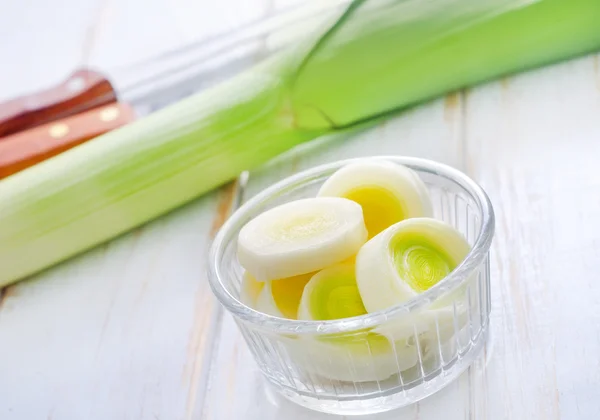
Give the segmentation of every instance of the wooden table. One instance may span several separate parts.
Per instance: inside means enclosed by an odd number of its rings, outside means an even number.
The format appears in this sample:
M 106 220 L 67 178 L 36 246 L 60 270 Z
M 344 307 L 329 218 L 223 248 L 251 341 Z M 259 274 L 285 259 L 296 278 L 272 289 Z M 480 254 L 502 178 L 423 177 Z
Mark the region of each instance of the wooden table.
M 0 420 L 117 420 L 338 419 L 302 409 L 266 392 L 262 379 L 231 319 L 213 300 L 205 274 L 207 249 L 214 234 L 232 210 L 235 195 L 251 196 L 268 184 L 304 168 L 343 157 L 383 154 L 411 155 L 435 159 L 461 169 L 483 185 L 495 205 L 498 223 L 492 258 L 493 297 L 492 336 L 487 359 L 478 362 L 456 382 L 428 400 L 396 412 L 369 417 L 375 419 L 565 420 L 598 419 L 600 408 L 600 57 L 591 56 L 466 90 L 416 108 L 371 130 L 345 138 L 319 141 L 306 150 L 295 151 L 250 174 L 246 187 L 232 184 L 199 199 L 181 209 L 68 262 L 4 290 L 0 297 Z M 0 93 L 4 98 L 57 81 L 77 65 L 112 66 L 125 64 L 258 17 L 291 1 L 129 0 L 30 0 L 0 5 Z

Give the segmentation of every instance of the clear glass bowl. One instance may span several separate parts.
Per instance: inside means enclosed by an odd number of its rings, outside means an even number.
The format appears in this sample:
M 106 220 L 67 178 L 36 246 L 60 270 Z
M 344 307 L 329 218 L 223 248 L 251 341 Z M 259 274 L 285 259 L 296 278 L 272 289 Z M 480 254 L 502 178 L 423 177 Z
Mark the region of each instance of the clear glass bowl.
M 210 254 L 209 275 L 212 290 L 220 302 L 233 316 L 248 346 L 263 374 L 276 390 L 294 402 L 319 411 L 340 414 L 365 414 L 385 411 L 416 402 L 438 391 L 455 379 L 474 361 L 482 349 L 488 335 L 490 306 L 489 251 L 494 231 L 494 214 L 489 198 L 475 182 L 455 169 L 432 161 L 403 157 L 370 157 L 403 164 L 415 170 L 429 188 L 435 210 L 435 217 L 452 225 L 464 235 L 473 248 L 467 257 L 457 268 L 438 284 L 414 299 L 385 310 L 347 319 L 328 321 L 303 321 L 283 319 L 258 312 L 240 302 L 240 292 L 243 270 L 236 258 L 236 243 L 238 234 L 243 225 L 265 210 L 291 200 L 315 196 L 321 184 L 338 169 L 356 159 L 339 161 L 310 169 L 278 182 L 251 199 L 232 215 L 215 238 Z

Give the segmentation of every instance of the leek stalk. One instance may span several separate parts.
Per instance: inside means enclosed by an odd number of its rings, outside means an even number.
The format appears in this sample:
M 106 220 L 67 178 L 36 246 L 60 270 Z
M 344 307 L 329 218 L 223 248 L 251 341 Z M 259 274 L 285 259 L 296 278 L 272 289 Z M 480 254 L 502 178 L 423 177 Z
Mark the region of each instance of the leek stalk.
M 157 217 L 236 177 L 242 171 L 256 167 L 286 150 L 320 136 L 384 117 L 408 106 L 448 92 L 508 74 L 595 51 L 600 49 L 600 2 L 596 0 L 411 0 L 383 1 L 356 1 L 320 39 L 291 49 L 210 90 L 184 100 L 135 123 L 91 141 L 40 164 L 0 181 L 0 286 L 16 281 L 79 253 Z

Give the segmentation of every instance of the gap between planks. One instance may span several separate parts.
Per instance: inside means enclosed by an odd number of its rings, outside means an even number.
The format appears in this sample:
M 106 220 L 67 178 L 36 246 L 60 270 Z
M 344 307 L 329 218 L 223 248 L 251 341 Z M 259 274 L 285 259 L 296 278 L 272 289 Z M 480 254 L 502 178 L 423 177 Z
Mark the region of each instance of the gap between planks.
M 469 90 L 465 88 L 448 94 L 444 97 L 444 118 L 447 124 L 457 127 L 457 144 L 459 156 L 459 169 L 470 176 L 473 168 L 468 159 L 468 142 L 466 130 L 467 124 L 467 105 Z
M 209 300 L 210 304 L 206 305 L 205 289 L 201 289 L 196 298 L 196 308 L 194 320 L 200 319 L 205 320 L 208 314 L 210 321 L 206 332 L 199 326 L 195 326 L 188 350 L 188 361 L 191 360 L 191 371 L 185 370 L 185 375 L 188 379 L 188 392 L 186 404 L 186 419 L 190 420 L 202 415 L 206 391 L 209 385 L 213 368 L 213 354 L 221 336 L 223 311 L 218 302 L 215 306 L 215 298 L 211 296 Z M 221 189 L 218 202 L 209 237 L 211 242 L 232 213 L 242 204 L 247 183 L 249 179 L 249 173 L 245 171 L 238 178 Z M 200 357 L 199 352 L 201 348 L 205 349 Z M 200 413 L 196 413 L 200 402 Z

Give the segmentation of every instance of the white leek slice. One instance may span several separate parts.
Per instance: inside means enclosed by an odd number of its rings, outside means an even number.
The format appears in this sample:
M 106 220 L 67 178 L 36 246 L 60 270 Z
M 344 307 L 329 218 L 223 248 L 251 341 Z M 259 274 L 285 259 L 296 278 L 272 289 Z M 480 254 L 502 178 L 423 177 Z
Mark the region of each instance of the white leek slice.
M 386 379 L 401 370 L 407 369 L 415 365 L 418 359 L 416 348 L 405 341 L 394 344 L 383 335 L 364 330 L 341 334 L 335 334 L 304 340 L 302 350 L 307 358 L 307 365 L 318 375 L 337 380 L 362 382 Z M 347 318 L 366 314 L 356 282 L 354 261 L 350 260 L 327 268 L 315 274 L 305 286 L 298 312 L 298 318 L 306 320 L 330 320 Z
M 449 274 L 468 254 L 470 246 L 461 234 L 449 225 L 431 218 L 414 218 L 395 224 L 367 242 L 358 253 L 356 260 L 356 275 L 357 283 L 364 305 L 369 313 L 391 307 L 403 302 L 432 287 Z
M 282 318 L 298 319 L 298 310 L 304 289 L 314 273 L 309 273 L 296 276 L 290 278 L 274 280 L 265 282 L 258 282 L 264 285 L 256 300 L 255 309 L 264 313 Z
M 370 238 L 392 225 L 405 219 L 417 217 L 429 217 L 433 215 L 432 205 L 426 185 L 414 171 L 402 165 L 389 162 L 371 160 L 348 165 L 340 169 L 327 179 L 320 189 L 317 196 L 324 197 L 343 197 L 359 203 L 363 209 L 365 223 Z
M 263 282 L 258 282 L 249 272 L 244 272 L 240 288 L 240 301 L 246 305 L 255 308 L 256 303 L 257 299 L 261 292 L 264 287 L 265 283 Z
M 362 315 L 367 313 L 364 306 L 356 283 L 354 263 L 346 262 L 329 267 L 319 272 L 311 278 L 304 289 L 300 303 L 298 314 L 299 319 L 310 320 L 329 320 L 347 318 Z
M 361 206 L 348 199 L 333 197 L 303 199 L 286 203 L 266 211 L 247 223 L 240 231 L 238 239 L 238 259 L 241 265 L 259 281 L 287 278 L 316 271 L 344 260 L 356 254 L 367 238 L 367 232 L 364 224 Z

